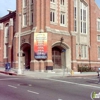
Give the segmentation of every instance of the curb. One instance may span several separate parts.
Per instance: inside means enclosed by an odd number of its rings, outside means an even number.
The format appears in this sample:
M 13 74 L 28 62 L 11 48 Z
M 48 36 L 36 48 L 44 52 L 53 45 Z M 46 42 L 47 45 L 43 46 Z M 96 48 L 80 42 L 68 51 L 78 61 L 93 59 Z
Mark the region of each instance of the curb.
M 2 71 L 0 71 L 0 73 L 6 74 L 9 75 L 18 75 L 15 73 L 8 72 Z
M 98 75 L 92 75 L 88 74 L 90 75 L 71 75 L 66 77 L 87 77 L 96 76 Z

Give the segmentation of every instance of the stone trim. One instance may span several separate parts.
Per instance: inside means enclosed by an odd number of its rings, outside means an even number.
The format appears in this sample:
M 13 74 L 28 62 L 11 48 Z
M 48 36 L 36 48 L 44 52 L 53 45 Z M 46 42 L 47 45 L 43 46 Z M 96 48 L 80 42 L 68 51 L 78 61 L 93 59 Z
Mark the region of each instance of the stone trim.
M 73 31 L 71 31 L 71 34 L 72 36 L 76 36 L 76 33 Z
M 59 34 L 66 35 L 70 36 L 69 32 L 67 31 L 60 30 L 51 28 L 50 27 L 46 27 L 46 31 L 49 32 L 56 34 Z
M 79 61 L 76 63 L 81 64 L 87 63 L 96 64 L 100 64 L 99 60 L 98 62 L 92 62 L 86 61 L 88 62 L 84 61 L 86 62 Z
M 85 4 L 85 6 L 89 6 L 88 5 L 86 0 L 80 0 L 81 2 Z
M 31 64 L 33 62 L 34 64 L 34 62 L 38 63 L 38 61 L 36 60 L 31 60 Z
M 10 17 L 9 26 L 13 26 L 13 18 L 11 18 Z
M 17 31 L 14 36 L 14 37 L 18 37 L 19 35 L 19 33 Z
M 23 36 L 31 34 L 32 32 L 36 32 L 37 27 L 33 27 L 33 29 L 32 30 L 28 30 L 28 31 L 21 32 L 20 36 Z M 14 37 L 18 37 L 19 35 L 18 36 L 19 32 L 17 32 Z
M 78 61 L 74 60 L 72 61 L 70 62 L 72 63 L 76 63 Z
M 36 32 L 37 28 L 38 27 L 33 27 L 32 31 L 30 32 Z
M 3 30 L 3 23 L 0 23 L 0 30 Z
M 46 62 L 54 62 L 51 60 L 45 60 L 47 61 L 43 61 Z
M 18 61 L 14 61 L 16 62 L 12 62 L 14 63 L 18 63 Z
M 27 35 L 31 34 L 31 30 L 27 30 L 29 31 L 22 32 L 20 35 L 21 36 Z

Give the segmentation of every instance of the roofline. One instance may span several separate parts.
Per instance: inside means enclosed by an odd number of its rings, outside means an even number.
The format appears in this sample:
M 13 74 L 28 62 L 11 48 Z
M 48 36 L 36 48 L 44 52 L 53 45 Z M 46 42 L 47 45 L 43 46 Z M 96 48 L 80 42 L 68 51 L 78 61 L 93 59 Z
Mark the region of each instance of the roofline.
M 12 18 L 12 16 L 16 14 L 16 10 L 12 12 L 11 12 L 8 14 L 0 18 L 0 22 L 1 22 L 7 18 Z

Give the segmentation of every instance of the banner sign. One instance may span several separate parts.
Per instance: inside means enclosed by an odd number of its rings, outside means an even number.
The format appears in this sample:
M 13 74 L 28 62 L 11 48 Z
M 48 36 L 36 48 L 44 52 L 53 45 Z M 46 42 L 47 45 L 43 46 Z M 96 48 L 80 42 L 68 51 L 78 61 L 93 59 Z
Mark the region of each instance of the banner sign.
M 35 59 L 46 59 L 47 57 L 47 33 L 34 33 L 34 51 Z

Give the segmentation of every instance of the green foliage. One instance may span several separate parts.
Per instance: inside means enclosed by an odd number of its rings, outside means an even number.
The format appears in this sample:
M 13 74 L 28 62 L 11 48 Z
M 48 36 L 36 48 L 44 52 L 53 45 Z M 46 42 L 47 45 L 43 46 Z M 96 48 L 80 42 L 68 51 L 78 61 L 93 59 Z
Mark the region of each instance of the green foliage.
M 78 65 L 78 72 L 94 72 L 96 70 L 92 68 L 85 65 L 81 66 Z

